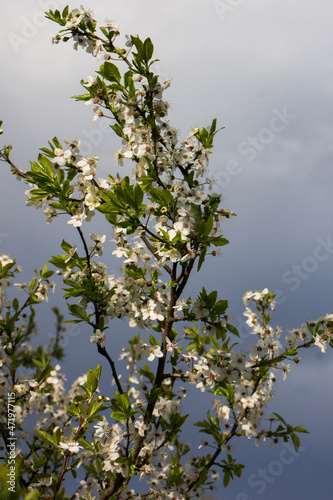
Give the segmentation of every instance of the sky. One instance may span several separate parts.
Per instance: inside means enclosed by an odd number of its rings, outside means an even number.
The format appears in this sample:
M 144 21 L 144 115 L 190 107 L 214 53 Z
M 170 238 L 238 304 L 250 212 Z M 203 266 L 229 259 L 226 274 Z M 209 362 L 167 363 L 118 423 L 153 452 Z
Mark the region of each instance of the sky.
M 237 217 L 225 223 L 224 233 L 230 242 L 220 258 L 206 264 L 203 273 L 194 276 L 190 289 L 192 296 L 204 286 L 210 290 L 217 289 L 222 299 L 228 299 L 233 323 L 241 331 L 240 348 L 245 349 L 252 343 L 244 327 L 242 296 L 248 290 L 267 288 L 277 291 L 278 303 L 272 322 L 282 326 L 284 332 L 306 321 L 332 312 L 333 221 L 332 216 L 332 169 L 333 39 L 332 22 L 333 6 L 331 0 L 251 0 L 169 0 L 165 2 L 153 0 L 92 0 L 83 7 L 92 8 L 100 22 L 107 18 L 117 21 L 123 33 L 152 37 L 157 59 L 156 71 L 163 78 L 172 77 L 172 85 L 164 95 L 171 104 L 170 120 L 184 135 L 193 126 L 207 126 L 215 116 L 223 129 L 218 134 L 210 167 L 216 181 L 216 191 L 223 193 L 224 204 L 236 213 Z M 66 1 L 0 0 L 0 51 L 1 69 L 0 90 L 0 117 L 4 122 L 3 143 L 13 145 L 12 161 L 24 170 L 51 138 L 80 138 L 88 154 L 98 154 L 103 172 L 117 172 L 112 155 L 119 146 L 118 138 L 102 131 L 100 122 L 93 122 L 91 109 L 69 98 L 81 91 L 80 82 L 98 68 L 96 60 L 82 51 L 73 51 L 71 43 L 52 46 L 48 35 L 57 32 L 57 25 L 43 19 L 43 10 L 65 7 Z M 297 455 L 282 445 L 272 450 L 268 445 L 255 448 L 252 441 L 235 444 L 234 453 L 238 460 L 247 465 L 244 474 L 225 490 L 220 487 L 213 498 L 227 500 L 282 499 L 330 499 L 333 484 L 331 470 L 333 442 L 331 426 L 333 416 L 332 351 L 325 355 L 311 349 L 284 383 L 280 383 L 270 409 L 283 415 L 290 423 L 306 427 L 311 433 L 302 437 L 302 448 Z M 23 266 L 23 279 L 28 280 L 35 268 L 39 268 L 59 251 L 62 237 L 76 244 L 76 235 L 63 219 L 47 225 L 41 212 L 25 206 L 25 185 L 9 173 L 5 164 L 0 164 L 0 253 L 8 253 Z M 73 327 L 66 336 L 67 359 L 63 366 L 71 380 L 101 361 L 92 351 L 88 333 L 79 327 Z M 45 339 L 51 334 L 48 306 L 42 305 L 41 334 Z M 122 341 L 116 333 L 128 334 L 127 325 L 118 324 L 113 338 L 115 349 L 121 349 Z M 60 288 L 50 302 L 66 310 Z M 110 253 L 106 255 L 111 269 L 117 270 L 119 263 Z M 79 339 L 83 355 L 75 356 Z M 71 1 L 70 8 L 79 6 Z

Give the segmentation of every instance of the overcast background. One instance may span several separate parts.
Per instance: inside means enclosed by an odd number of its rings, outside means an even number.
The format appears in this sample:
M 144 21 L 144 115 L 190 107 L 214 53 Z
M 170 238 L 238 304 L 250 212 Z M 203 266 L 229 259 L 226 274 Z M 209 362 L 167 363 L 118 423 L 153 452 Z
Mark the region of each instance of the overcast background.
M 206 264 L 203 273 L 194 278 L 189 294 L 194 295 L 204 284 L 209 290 L 218 289 L 221 298 L 228 299 L 234 324 L 242 331 L 241 347 L 246 348 L 251 343 L 244 328 L 242 297 L 246 290 L 268 288 L 278 291 L 279 304 L 272 320 L 286 331 L 310 319 L 332 312 L 332 269 L 333 259 L 332 194 L 333 8 L 331 0 L 225 0 L 221 1 L 201 0 L 101 0 L 91 1 L 83 6 L 93 8 L 100 23 L 108 17 L 120 23 L 122 33 L 151 37 L 155 45 L 155 54 L 160 60 L 156 70 L 162 77 L 171 76 L 173 81 L 165 96 L 172 104 L 169 120 L 185 134 L 192 126 L 207 126 L 215 116 L 225 129 L 217 136 L 211 168 L 217 180 L 216 190 L 223 193 L 225 203 L 238 216 L 225 224 L 225 235 L 231 243 L 223 249 L 223 256 Z M 81 138 L 88 154 L 98 154 L 103 173 L 117 171 L 112 155 L 119 146 L 117 138 L 99 131 L 100 122 L 92 122 L 92 109 L 69 98 L 80 91 L 80 80 L 98 68 L 95 59 L 82 51 L 74 52 L 71 43 L 52 46 L 48 34 L 57 32 L 57 25 L 43 19 L 42 10 L 65 7 L 64 1 L 0 0 L 1 42 L 0 117 L 4 122 L 3 142 L 15 146 L 11 158 L 23 170 L 38 156 L 38 148 L 47 146 L 47 139 Z M 225 491 L 221 486 L 213 498 L 226 500 L 281 499 L 332 499 L 332 473 L 333 367 L 331 350 L 324 356 L 317 350 L 310 350 L 286 381 L 278 386 L 271 410 L 281 413 L 289 423 L 304 425 L 312 434 L 302 436 L 302 449 L 295 457 L 281 445 L 273 450 L 267 445 L 256 449 L 252 441 L 235 442 L 234 455 L 247 466 L 241 479 L 236 479 Z M 62 219 L 46 226 L 43 213 L 25 206 L 24 185 L 11 176 L 6 165 L 1 163 L 0 178 L 0 253 L 8 253 L 24 267 L 22 281 L 31 278 L 32 272 L 60 250 L 62 237 L 74 244 L 79 244 L 75 231 Z M 63 365 L 70 381 L 101 361 L 89 341 L 90 333 L 79 326 L 69 330 L 66 340 L 67 360 Z M 41 333 L 45 340 L 51 334 L 48 307 L 58 304 L 66 312 L 59 285 L 58 293 L 42 306 Z M 117 324 L 112 337 L 112 352 L 118 353 L 128 329 L 126 324 Z M 120 263 L 109 255 L 112 249 L 104 256 L 115 271 Z M 71 8 L 80 6 L 71 2 Z

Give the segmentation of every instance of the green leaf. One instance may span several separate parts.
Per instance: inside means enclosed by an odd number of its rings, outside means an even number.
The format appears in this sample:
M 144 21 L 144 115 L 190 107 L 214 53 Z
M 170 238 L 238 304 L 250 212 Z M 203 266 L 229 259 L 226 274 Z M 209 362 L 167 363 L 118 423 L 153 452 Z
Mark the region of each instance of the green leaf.
M 113 418 L 115 420 L 128 420 L 128 416 L 124 413 L 120 411 L 116 411 L 111 414 L 111 418 Z
M 48 268 L 47 264 L 45 264 L 42 269 L 40 275 L 42 279 L 46 279 L 53 275 L 54 273 L 53 271 L 49 271 Z
M 309 431 L 308 431 L 304 428 L 301 426 L 297 426 L 293 428 L 293 431 L 296 432 L 305 433 L 309 433 Z
M 111 82 L 115 81 L 119 84 L 121 80 L 121 76 L 119 70 L 116 65 L 108 61 L 107 61 L 100 67 L 100 71 L 97 72 L 106 79 Z
M 207 246 L 205 245 L 202 249 L 200 253 L 198 264 L 197 272 L 198 270 L 199 272 L 204 262 L 207 251 Z
M 139 184 L 137 184 L 134 189 L 134 195 L 135 207 L 133 207 L 137 210 L 139 210 L 143 200 L 144 194 Z
M 34 189 L 30 189 L 29 192 L 31 199 L 40 199 L 45 198 L 50 195 L 50 192 L 46 189 L 41 189 L 38 188 Z
M 213 135 L 215 134 L 216 128 L 217 120 L 215 117 L 212 122 L 212 124 L 210 128 L 210 134 Z
M 54 178 L 54 171 L 53 166 L 50 160 L 43 155 L 41 154 L 39 154 L 38 159 L 38 161 L 43 168 L 51 178 Z
M 146 270 L 143 268 L 137 267 L 133 264 L 131 265 L 129 265 L 126 269 L 126 274 L 131 277 L 135 279 L 140 279 L 144 278 Z
M 153 384 L 155 379 L 155 375 L 153 373 L 151 369 L 148 365 L 144 365 L 144 368 L 139 368 L 138 371 L 141 375 L 145 377 L 149 380 L 151 384 Z
M 173 203 L 173 197 L 170 191 L 166 190 L 156 189 L 158 188 L 153 188 L 151 189 L 150 189 L 149 193 L 151 200 L 156 202 L 163 206 L 165 205 L 169 205 L 172 201 Z
M 63 183 L 65 175 L 65 174 L 64 170 L 60 169 L 59 170 L 56 178 L 56 182 L 59 186 Z
M 71 401 L 71 405 L 67 410 L 67 412 L 72 416 L 79 418 L 81 418 L 80 412 L 77 406 L 72 402 Z
M 49 181 L 49 175 L 46 175 L 46 172 L 40 164 L 34 161 L 30 161 L 31 168 L 31 172 L 28 172 L 30 176 L 33 173 L 37 173 L 41 175 L 41 176 Z
M 64 251 L 68 253 L 73 247 L 63 239 L 61 243 L 61 247 Z
M 139 178 L 140 185 L 143 191 L 146 192 L 148 188 L 155 180 L 155 178 L 147 176 L 143 176 Z
M 204 219 L 200 219 L 197 225 L 197 231 L 199 236 L 203 236 L 205 229 L 205 223 Z
M 239 337 L 239 333 L 237 329 L 232 325 L 228 323 L 226 325 L 227 330 L 233 334 Z
M 67 18 L 69 11 L 69 6 L 67 5 L 63 10 L 62 14 L 62 18 L 65 19 Z
M 86 312 L 84 308 L 76 304 L 67 304 L 70 312 L 72 315 L 86 321 L 88 321 L 87 313 Z
M 124 464 L 128 463 L 129 459 L 126 457 L 119 457 L 113 461 L 116 463 L 119 464 Z
M 226 300 L 219 300 L 215 305 L 214 310 L 215 314 L 219 315 L 224 314 L 228 307 L 228 301 Z
M 57 439 L 51 435 L 47 432 L 43 430 L 37 430 L 37 431 L 39 435 L 42 439 L 44 441 L 48 443 L 53 445 L 57 445 Z
M 283 418 L 283 417 L 278 414 L 274 412 L 273 413 L 278 419 L 279 420 L 287 427 L 288 427 L 288 425 L 284 419 Z
M 95 393 L 96 390 L 98 386 L 98 382 L 97 378 L 93 369 L 90 369 L 87 376 L 87 380 L 86 387 L 88 391 L 92 394 Z
M 79 446 L 80 444 L 85 450 L 89 450 L 94 452 L 95 450 L 93 445 L 86 440 L 86 438 L 82 437 L 78 439 Z
M 101 363 L 100 365 L 98 365 L 95 371 L 95 375 L 98 381 L 99 382 L 101 375 L 102 367 Z
M 56 148 L 61 149 L 62 149 L 62 145 L 56 136 L 52 139 L 52 140 Z
M 68 256 L 64 256 L 60 255 L 58 256 L 54 256 L 48 261 L 52 264 L 58 268 L 61 269 L 65 270 L 68 266 L 69 268 L 69 263 L 64 261 L 68 260 Z
M 208 237 L 212 230 L 213 229 L 214 221 L 213 215 L 211 214 L 208 219 L 205 226 L 204 232 L 204 236 L 207 237 Z
M 140 39 L 139 37 L 134 37 L 136 36 L 131 35 L 131 38 L 132 42 L 135 46 L 138 52 L 139 56 L 143 57 L 143 43 Z
M 294 447 L 296 451 L 297 452 L 300 446 L 300 440 L 299 436 L 296 435 L 298 434 L 292 433 L 291 436 Z
M 65 209 L 65 205 L 60 203 L 54 202 L 53 203 L 49 203 L 49 205 L 52 209 L 53 208 L 60 210 L 64 210 Z
M 210 243 L 211 243 L 216 246 L 223 246 L 228 244 L 230 242 L 227 239 L 220 236 L 218 237 L 214 237 L 210 239 Z
M 113 124 L 115 125 L 110 125 L 110 126 L 119 137 L 124 138 L 124 135 L 122 127 L 118 124 Z
M 94 400 L 89 406 L 88 413 L 88 417 L 91 419 L 93 419 L 97 417 L 100 411 L 101 411 L 107 408 L 108 407 L 104 406 L 104 401 L 102 400 Z
M 35 290 L 37 283 L 37 278 L 33 278 L 30 283 L 29 285 L 29 289 L 31 293 L 32 292 Z
M 287 350 L 286 354 L 289 356 L 295 356 L 299 353 L 298 352 L 297 346 L 295 346 L 292 348 Z
M 230 481 L 231 475 L 231 474 L 230 470 L 226 469 L 228 470 L 225 470 L 224 474 L 223 483 L 224 487 L 227 487 Z
M 62 25 L 66 24 L 65 20 L 62 20 L 61 17 L 60 12 L 57 10 L 53 12 L 54 11 L 50 10 L 47 12 L 45 17 L 61 25 Z
M 125 87 L 129 89 L 129 96 L 134 95 L 135 93 L 135 86 L 133 80 L 133 72 L 130 70 L 124 74 L 124 83 Z
M 77 101 L 86 101 L 90 100 L 91 96 L 90 92 L 89 94 L 75 95 L 71 97 Z
M 101 370 L 102 366 L 98 365 L 96 369 L 97 370 L 90 369 L 87 376 L 87 380 L 86 387 L 90 392 L 91 394 L 95 393 L 98 387 L 99 382 L 101 374 Z
M 152 334 L 150 334 L 149 340 L 151 345 L 154 346 L 158 345 L 158 342 Z
M 55 158 L 55 155 L 53 151 L 54 147 L 53 149 L 44 148 L 40 148 L 40 150 L 46 154 L 48 156 L 53 158 L 54 156 Z M 51 146 L 53 147 L 52 144 Z
M 205 297 L 205 301 L 208 308 L 212 308 L 216 301 L 218 295 L 217 291 L 212 291 L 209 295 Z M 221 300 L 220 302 L 222 302 Z
M 147 64 L 152 57 L 154 50 L 154 46 L 150 38 L 148 38 L 144 41 L 143 48 L 143 58 Z

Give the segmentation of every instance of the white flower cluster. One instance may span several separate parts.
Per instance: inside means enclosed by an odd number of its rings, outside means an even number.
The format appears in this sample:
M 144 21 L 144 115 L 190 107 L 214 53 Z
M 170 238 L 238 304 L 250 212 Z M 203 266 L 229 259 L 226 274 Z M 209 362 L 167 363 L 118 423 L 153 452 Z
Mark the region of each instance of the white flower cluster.
M 314 331 L 312 331 L 313 336 L 312 337 L 314 345 L 318 347 L 321 351 L 321 352 L 325 353 L 330 342 L 332 338 L 333 314 L 328 314 L 325 316 L 320 317 L 314 322 L 308 323 L 306 324 L 302 324 L 299 328 L 291 330 L 286 338 L 290 345 L 294 345 L 296 342 L 300 342 L 307 343 L 309 339 L 308 333 L 310 329 L 315 327 Z
M 76 178 L 76 182 L 72 184 L 72 191 L 81 195 L 80 202 L 76 203 L 75 210 L 71 211 L 71 218 L 67 223 L 79 228 L 84 220 L 89 221 L 95 213 L 94 211 L 101 203 L 100 189 L 96 187 L 94 179 L 96 172 L 96 168 L 99 158 L 95 156 L 81 157 L 79 150 L 80 140 L 72 139 L 64 141 L 68 146 L 67 151 L 56 147 L 54 150 L 54 156 L 51 161 L 54 167 L 54 174 L 55 176 L 60 168 L 65 167 L 76 169 L 78 174 Z M 53 201 L 52 196 L 38 199 L 35 199 L 31 193 L 38 187 L 34 185 L 30 189 L 26 191 L 27 200 L 26 204 L 35 206 L 37 208 L 43 208 L 46 216 L 46 222 L 51 223 L 53 219 L 58 213 L 56 209 L 49 205 Z M 105 184 L 106 180 L 100 179 L 101 185 Z
M 274 299 L 271 292 L 266 289 L 259 292 L 246 292 L 243 299 L 246 307 L 244 314 L 247 318 L 246 324 L 251 328 L 251 334 L 257 335 L 258 340 L 249 353 L 227 352 L 216 350 L 200 356 L 194 351 L 182 355 L 182 359 L 192 368 L 185 373 L 186 378 L 199 389 L 203 392 L 216 390 L 220 382 L 225 381 L 233 386 L 234 396 L 232 401 L 228 405 L 216 399 L 214 405 L 217 416 L 225 423 L 232 417 L 241 427 L 243 433 L 248 437 L 259 437 L 264 440 L 265 431 L 258 431 L 266 408 L 273 395 L 272 390 L 273 384 L 277 381 L 276 372 L 281 371 L 284 381 L 291 368 L 290 364 L 283 363 L 278 357 L 284 355 L 288 360 L 288 350 L 300 342 L 304 345 L 314 345 L 319 347 L 321 351 L 325 352 L 331 337 L 333 315 L 327 315 L 318 319 L 315 323 L 309 325 L 305 324 L 291 332 L 289 336 L 286 336 L 287 346 L 283 347 L 279 339 L 281 335 L 281 328 L 277 326 L 274 330 L 270 325 L 264 322 L 259 312 L 254 312 L 247 306 L 250 300 L 254 302 L 258 311 L 262 311 L 266 308 L 275 309 Z M 257 385 L 261 365 L 273 360 L 272 367 L 265 379 Z M 208 311 L 204 306 L 201 300 L 197 299 L 194 304 L 198 310 L 197 316 L 205 319 L 208 315 Z M 311 333 L 310 327 L 317 328 Z

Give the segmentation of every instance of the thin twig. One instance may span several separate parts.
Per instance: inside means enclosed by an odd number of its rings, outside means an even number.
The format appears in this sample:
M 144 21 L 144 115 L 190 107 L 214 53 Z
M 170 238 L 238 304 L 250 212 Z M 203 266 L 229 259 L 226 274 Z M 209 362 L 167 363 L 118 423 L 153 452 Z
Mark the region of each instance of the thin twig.
M 103 345 L 103 347 L 99 344 L 97 344 L 97 348 L 99 353 L 107 359 L 110 365 L 112 372 L 113 376 L 120 394 L 123 394 L 124 392 L 121 385 L 116 369 L 114 361 L 112 360 L 105 347 Z
M 22 171 L 12 163 L 10 159 L 0 151 L 0 155 L 3 159 L 3 161 L 7 162 L 15 172 L 16 174 L 17 175 L 26 179 L 28 178 L 28 175 Z
M 149 250 L 155 257 L 159 261 L 163 259 L 155 252 L 153 247 L 146 236 L 147 235 L 141 234 L 141 238 Z M 171 268 L 166 264 L 163 265 L 164 268 L 168 273 L 171 277 L 172 272 Z

